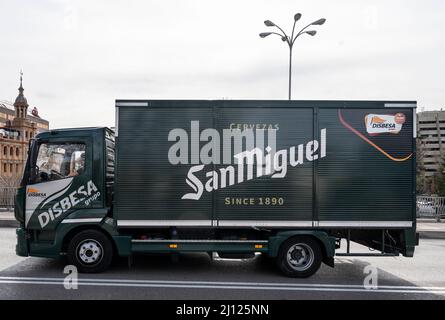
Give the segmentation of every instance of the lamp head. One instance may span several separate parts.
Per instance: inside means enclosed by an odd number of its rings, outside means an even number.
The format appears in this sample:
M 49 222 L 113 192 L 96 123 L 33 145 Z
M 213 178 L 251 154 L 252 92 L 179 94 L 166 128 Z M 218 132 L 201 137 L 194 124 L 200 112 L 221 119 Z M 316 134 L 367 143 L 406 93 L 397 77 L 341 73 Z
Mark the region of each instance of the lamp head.
M 263 32 L 265 33 L 261 33 L 258 35 L 262 38 L 264 38 L 270 35 L 272 33 L 270 32 Z
M 326 19 L 322 18 L 312 23 L 312 25 L 323 25 L 326 21 Z

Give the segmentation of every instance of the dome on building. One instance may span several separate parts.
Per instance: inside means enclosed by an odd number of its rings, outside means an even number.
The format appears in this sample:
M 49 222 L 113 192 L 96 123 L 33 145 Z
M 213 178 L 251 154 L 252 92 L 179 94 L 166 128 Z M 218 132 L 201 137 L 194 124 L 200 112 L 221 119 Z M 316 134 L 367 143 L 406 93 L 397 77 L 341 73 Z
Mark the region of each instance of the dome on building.
M 14 105 L 26 105 L 28 104 L 27 101 L 26 97 L 22 94 L 24 93 L 20 93 L 15 100 Z

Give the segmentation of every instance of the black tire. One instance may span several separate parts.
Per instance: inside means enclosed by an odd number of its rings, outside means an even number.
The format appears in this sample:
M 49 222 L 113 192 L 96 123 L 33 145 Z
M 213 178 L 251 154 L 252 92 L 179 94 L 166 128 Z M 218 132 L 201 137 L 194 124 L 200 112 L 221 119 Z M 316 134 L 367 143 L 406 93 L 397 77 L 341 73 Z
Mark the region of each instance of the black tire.
M 85 230 L 75 235 L 69 243 L 67 253 L 68 262 L 71 264 L 76 266 L 79 272 L 84 273 L 98 273 L 106 270 L 111 264 L 113 257 L 113 247 L 108 237 L 103 233 L 97 230 Z
M 277 258 L 277 264 L 282 273 L 288 277 L 305 278 L 309 277 L 318 271 L 322 261 L 322 252 L 320 246 L 316 240 L 309 236 L 296 236 L 298 237 L 293 237 L 287 240 L 281 245 Z

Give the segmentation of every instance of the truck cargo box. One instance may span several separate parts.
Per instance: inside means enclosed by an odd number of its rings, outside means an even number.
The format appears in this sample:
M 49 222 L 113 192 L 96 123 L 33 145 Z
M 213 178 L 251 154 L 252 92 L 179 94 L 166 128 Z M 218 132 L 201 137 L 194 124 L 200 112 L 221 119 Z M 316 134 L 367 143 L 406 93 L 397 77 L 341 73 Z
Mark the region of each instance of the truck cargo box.
M 415 226 L 415 102 L 407 101 L 254 101 L 116 100 L 116 164 L 114 214 L 119 228 L 176 226 L 221 228 L 240 227 L 294 228 L 410 228 Z M 229 135 L 234 132 L 254 134 L 255 146 L 247 145 L 244 140 L 241 150 L 236 149 L 236 139 Z M 235 156 L 243 152 L 251 152 L 255 147 L 257 151 L 253 167 L 237 164 Z M 275 134 L 276 144 L 270 146 Z M 263 162 L 258 164 L 260 154 Z

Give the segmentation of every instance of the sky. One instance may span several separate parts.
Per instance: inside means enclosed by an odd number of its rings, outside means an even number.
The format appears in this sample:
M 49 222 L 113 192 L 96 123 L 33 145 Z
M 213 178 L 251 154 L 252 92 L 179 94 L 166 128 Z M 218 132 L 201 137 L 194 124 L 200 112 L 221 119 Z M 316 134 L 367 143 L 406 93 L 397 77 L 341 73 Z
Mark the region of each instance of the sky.
M 38 0 L 0 0 L 0 100 L 14 100 L 18 92 L 20 70 L 23 69 L 24 93 L 31 107 L 37 107 L 41 116 L 49 120 L 51 128 L 91 126 L 114 126 L 114 100 L 120 99 L 287 99 L 289 50 L 280 38 L 272 36 L 263 39 L 258 36 L 259 32 L 273 31 L 262 23 L 269 18 L 288 32 L 292 29 L 294 13 L 301 13 L 296 30 L 320 18 L 327 18 L 325 25 L 313 27 L 318 33 L 313 37 L 306 35 L 298 38 L 293 49 L 292 99 L 336 100 L 417 100 L 419 111 L 445 108 L 445 0 L 413 0 L 313 0 L 307 1 L 215 0 Z

